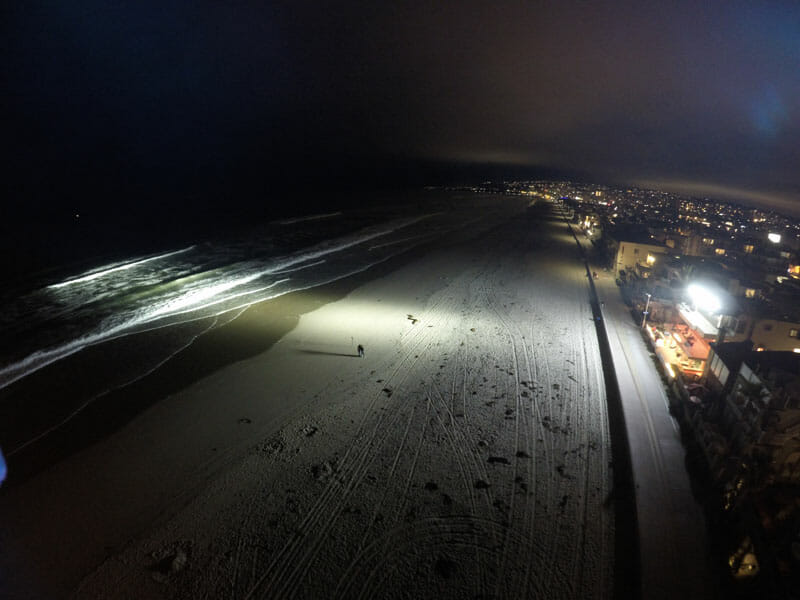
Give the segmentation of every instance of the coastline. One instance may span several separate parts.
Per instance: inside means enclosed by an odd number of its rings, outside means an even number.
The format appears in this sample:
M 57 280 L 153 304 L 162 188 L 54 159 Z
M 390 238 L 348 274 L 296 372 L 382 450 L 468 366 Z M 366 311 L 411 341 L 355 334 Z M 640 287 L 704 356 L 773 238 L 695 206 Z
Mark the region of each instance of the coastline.
M 234 320 L 197 338 L 194 343 L 150 374 L 96 401 L 49 435 L 9 459 L 9 474 L 0 492 L 0 565 L 0 589 L 11 590 L 10 598 L 51 598 L 66 595 L 91 568 L 149 529 L 164 523 L 223 471 L 224 466 L 302 412 L 313 399 L 293 375 L 291 355 L 280 369 L 278 378 L 291 389 L 283 393 L 294 401 L 286 404 L 272 402 L 253 416 L 253 400 L 261 391 L 251 385 L 262 376 L 253 374 L 253 365 L 296 328 L 302 316 L 347 297 L 353 291 L 425 257 L 430 250 L 428 244 L 343 279 L 252 305 Z M 100 359 L 116 364 L 119 352 L 108 352 L 108 348 L 119 344 L 130 347 L 138 335 L 98 344 L 32 375 L 30 379 L 13 384 L 12 391 L 23 402 L 36 396 L 46 405 L 52 395 L 69 388 L 69 381 L 82 381 Z M 56 547 L 64 537 L 72 550 L 66 553 Z M 235 403 L 227 403 L 233 383 L 238 397 Z M 303 353 L 328 354 L 328 349 L 303 349 Z M 181 440 L 189 437 L 195 442 L 189 449 Z M 142 441 L 142 435 L 157 437 Z M 137 449 L 146 453 L 131 456 Z M 243 379 L 251 384 L 244 390 Z
M 13 487 L 70 455 L 112 434 L 156 402 L 229 365 L 266 351 L 296 326 L 299 316 L 322 306 L 321 297 L 328 303 L 340 299 L 363 284 L 423 258 L 435 248 L 463 242 L 464 233 L 469 237 L 481 234 L 455 231 L 445 239 L 428 242 L 355 274 L 309 289 L 297 291 L 252 305 L 231 321 L 204 332 L 215 321 L 213 316 L 177 325 L 124 336 L 96 344 L 45 367 L 1 390 L 0 399 L 4 417 L 0 422 L 0 444 L 10 465 L 4 488 Z M 490 196 L 436 196 L 437 206 L 449 205 L 449 209 L 483 212 L 498 199 Z M 526 205 L 525 199 L 503 198 L 503 210 L 512 215 Z M 198 335 L 189 346 L 183 347 L 186 336 Z
M 296 326 L 302 315 L 342 298 L 365 283 L 384 276 L 412 261 L 423 258 L 433 244 L 426 244 L 361 272 L 311 289 L 297 291 L 252 305 L 228 322 L 203 332 L 215 319 L 210 317 L 178 325 L 130 335 L 99 343 L 44 368 L 0 391 L 0 398 L 6 408 L 6 418 L 0 425 L 0 436 L 10 468 L 4 487 L 12 488 L 68 456 L 116 432 L 153 404 L 232 364 L 265 352 Z M 170 340 L 177 328 L 197 331 L 198 335 L 190 345 L 173 353 L 168 351 L 166 360 L 151 370 L 141 367 L 141 355 L 149 353 L 155 345 L 160 349 L 174 345 Z M 25 427 L 40 414 L 49 419 L 54 412 L 69 419 L 46 435 L 15 452 L 24 443 L 42 433 L 44 425 L 26 431 Z M 107 372 L 114 371 L 114 378 L 120 379 L 118 370 L 128 366 L 132 383 L 113 383 Z
M 193 597 L 221 595 L 268 597 L 281 586 L 300 586 L 300 596 L 330 592 L 343 572 L 368 574 L 384 560 L 378 550 L 399 535 L 382 573 L 394 573 L 394 565 L 417 565 L 424 574 L 415 591 L 451 590 L 439 597 L 461 597 L 464 587 L 487 594 L 541 589 L 569 595 L 565 580 L 582 597 L 606 597 L 611 584 L 614 514 L 603 505 L 611 486 L 608 464 L 610 446 L 603 413 L 602 374 L 592 346 L 593 325 L 576 248 L 545 215 L 508 212 L 500 228 L 481 225 L 402 260 L 392 268 L 285 297 L 289 311 L 281 316 L 260 305 L 201 342 L 218 357 L 205 376 L 192 373 L 181 386 L 168 376 L 161 383 L 180 388 L 136 414 L 119 429 L 0 494 L 2 571 L 0 585 L 12 598 Z M 247 341 L 263 340 L 268 331 L 287 331 L 264 352 Z M 577 326 L 590 336 L 588 349 L 566 332 Z M 364 360 L 355 355 L 357 342 L 367 348 Z M 536 231 L 546 231 L 552 242 L 544 245 Z M 253 548 L 252 567 L 240 562 Z M 324 562 L 315 566 L 300 557 L 317 557 Z M 441 578 L 455 569 L 467 577 Z

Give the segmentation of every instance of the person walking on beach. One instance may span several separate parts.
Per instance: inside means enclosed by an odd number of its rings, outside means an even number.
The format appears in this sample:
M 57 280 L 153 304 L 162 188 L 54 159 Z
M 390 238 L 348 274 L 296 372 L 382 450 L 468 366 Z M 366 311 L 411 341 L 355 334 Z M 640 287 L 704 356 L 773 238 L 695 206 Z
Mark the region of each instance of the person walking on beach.
M 365 353 L 363 345 L 359 344 L 357 347 L 358 356 L 363 358 Z

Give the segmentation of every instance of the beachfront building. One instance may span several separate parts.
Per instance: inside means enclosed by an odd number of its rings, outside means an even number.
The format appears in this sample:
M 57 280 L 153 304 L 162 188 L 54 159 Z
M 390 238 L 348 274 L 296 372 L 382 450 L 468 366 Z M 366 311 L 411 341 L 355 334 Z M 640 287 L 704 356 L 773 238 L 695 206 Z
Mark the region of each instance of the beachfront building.
M 659 243 L 649 231 L 633 227 L 618 227 L 608 232 L 608 238 L 614 250 L 613 271 L 616 277 L 621 277 L 633 274 L 644 279 L 652 277 L 664 264 L 664 256 L 668 249 L 665 245 Z
M 747 294 L 737 300 L 738 309 L 725 322 L 725 338 L 730 341 L 752 341 L 755 351 L 784 351 L 800 353 L 800 309 L 796 301 L 797 296 L 796 283 L 792 280 L 767 285 L 762 294 L 753 295 Z
M 790 583 L 800 567 L 800 556 L 796 550 L 800 540 L 800 405 L 800 354 L 791 352 L 756 352 L 748 341 L 712 345 L 705 385 L 713 391 L 699 409 L 694 411 L 690 420 L 695 440 L 701 448 L 711 475 L 721 493 L 722 510 L 735 543 L 730 549 L 729 566 L 734 579 L 751 578 L 765 568 L 784 578 L 784 583 Z
M 800 354 L 789 352 L 757 352 L 746 342 L 730 342 L 712 346 L 705 383 L 717 399 L 712 407 L 700 414 L 704 419 L 717 425 L 726 442 L 726 453 L 735 458 L 736 472 L 743 468 L 748 471 L 748 481 L 755 490 L 774 485 L 800 485 Z M 713 451 L 718 452 L 718 444 Z
M 731 320 L 731 332 L 725 338 L 731 342 L 748 340 L 753 343 L 754 349 L 758 351 L 784 351 L 800 353 L 800 322 L 794 320 L 788 321 L 769 318 L 760 318 L 755 315 L 743 313 L 738 315 Z

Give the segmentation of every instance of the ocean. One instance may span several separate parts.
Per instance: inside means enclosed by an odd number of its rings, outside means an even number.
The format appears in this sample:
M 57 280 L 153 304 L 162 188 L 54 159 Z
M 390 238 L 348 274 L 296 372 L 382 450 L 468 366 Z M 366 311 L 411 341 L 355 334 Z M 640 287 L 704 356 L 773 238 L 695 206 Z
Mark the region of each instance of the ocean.
M 520 202 L 506 197 L 432 196 L 425 200 L 387 206 L 301 215 L 238 228 L 227 235 L 191 240 L 155 251 L 136 252 L 108 261 L 106 251 L 70 267 L 46 268 L 5 289 L 0 299 L 0 407 L 4 415 L 0 428 L 0 445 L 8 458 L 53 432 L 110 391 L 124 387 L 148 375 L 205 334 L 237 318 L 249 306 L 294 292 L 324 285 L 361 272 L 480 220 L 489 225 L 493 216 L 499 217 L 498 204 Z M 98 347 L 106 349 L 92 385 L 71 383 L 57 368 L 63 360 Z M 22 389 L 32 376 L 47 380 L 50 369 L 67 385 L 81 390 L 64 395 L 63 403 L 49 391 L 46 399 L 28 402 Z M 138 352 L 107 358 L 115 346 L 109 342 L 129 338 L 155 339 L 154 332 L 159 342 L 140 344 Z

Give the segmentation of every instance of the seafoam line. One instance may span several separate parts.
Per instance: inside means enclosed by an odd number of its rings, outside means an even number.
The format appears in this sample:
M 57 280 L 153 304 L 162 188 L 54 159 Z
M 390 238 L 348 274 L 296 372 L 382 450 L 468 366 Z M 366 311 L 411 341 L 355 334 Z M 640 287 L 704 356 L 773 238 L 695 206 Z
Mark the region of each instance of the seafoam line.
M 74 418 L 91 404 L 100 398 L 117 389 L 121 389 L 142 379 L 155 371 L 177 354 L 181 352 L 193 344 L 196 339 L 213 328 L 217 323 L 216 316 L 207 328 L 191 337 L 188 342 L 170 354 L 151 368 L 132 379 L 94 396 L 83 403 L 63 419 L 42 432 L 8 452 L 8 456 L 12 456 L 58 429 Z
M 280 271 L 274 271 L 272 274 L 278 275 L 283 274 L 300 271 L 308 268 L 322 264 L 326 262 L 326 260 L 320 260 L 309 264 L 300 266 L 292 269 L 288 269 Z
M 309 221 L 325 219 L 339 216 L 342 214 L 340 210 L 339 212 L 327 213 L 300 217 L 290 218 L 282 220 L 276 221 L 280 225 L 286 225 Z
M 191 250 L 196 247 L 193 245 L 183 249 L 126 263 L 108 268 L 73 279 L 69 279 L 65 281 L 47 286 L 48 289 L 56 289 L 78 283 L 82 283 L 103 277 L 115 272 L 126 270 L 149 262 L 177 255 Z
M 429 237 L 433 234 L 420 234 L 420 235 L 408 237 L 381 244 L 370 246 L 369 248 L 370 252 L 372 250 L 394 245 L 408 241 L 411 241 L 416 239 Z

